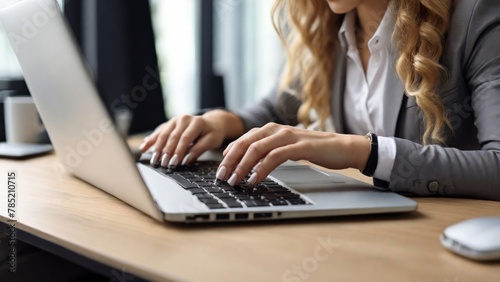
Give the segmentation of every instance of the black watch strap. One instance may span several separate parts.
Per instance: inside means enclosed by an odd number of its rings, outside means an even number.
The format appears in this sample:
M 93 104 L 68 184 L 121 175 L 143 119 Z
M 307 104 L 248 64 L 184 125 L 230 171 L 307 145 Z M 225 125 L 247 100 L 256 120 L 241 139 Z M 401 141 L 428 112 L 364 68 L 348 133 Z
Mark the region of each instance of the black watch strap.
M 372 177 L 377 167 L 378 161 L 378 140 L 377 135 L 373 133 L 370 133 L 365 136 L 370 140 L 371 145 L 370 148 L 370 152 L 368 160 L 364 170 L 363 169 L 362 173 L 367 176 Z

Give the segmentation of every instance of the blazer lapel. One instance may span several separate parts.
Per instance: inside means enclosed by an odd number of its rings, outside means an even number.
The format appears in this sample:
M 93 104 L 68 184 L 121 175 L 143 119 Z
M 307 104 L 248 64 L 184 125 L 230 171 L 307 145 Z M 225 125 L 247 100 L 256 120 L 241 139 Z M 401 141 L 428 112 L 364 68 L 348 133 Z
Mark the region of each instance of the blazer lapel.
M 384 135 L 390 137 L 395 136 L 397 123 L 403 100 L 404 95 L 404 87 L 401 81 L 393 68 L 390 69 L 393 70 L 388 72 L 387 77 L 386 85 L 388 90 L 384 93 L 383 106 L 383 127 L 385 130 Z
M 384 93 L 384 97 L 382 102 L 383 118 L 383 127 L 385 130 L 384 135 L 390 137 L 395 136 L 397 123 L 402 105 L 403 100 L 405 93 L 404 87 L 403 83 L 397 75 L 395 67 L 396 66 L 397 54 L 396 47 L 393 42 L 389 51 L 390 63 L 390 67 L 387 74 L 386 79 L 386 87 L 387 91 Z
M 335 132 L 340 133 L 345 133 L 344 120 L 343 99 L 345 87 L 346 65 L 346 58 L 347 58 L 345 49 L 339 45 L 337 55 L 335 61 L 335 66 L 333 78 L 331 106 L 331 115 L 333 119 L 333 123 Z

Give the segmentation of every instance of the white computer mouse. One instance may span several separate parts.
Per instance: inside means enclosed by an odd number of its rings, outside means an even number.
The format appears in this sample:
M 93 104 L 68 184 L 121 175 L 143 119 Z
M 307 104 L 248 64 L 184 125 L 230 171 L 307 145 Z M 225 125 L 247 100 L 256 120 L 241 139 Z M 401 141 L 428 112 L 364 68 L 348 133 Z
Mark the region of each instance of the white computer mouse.
M 486 217 L 476 218 L 457 223 L 445 229 L 440 239 L 443 246 L 452 251 L 463 256 L 476 260 L 480 260 L 484 261 L 489 260 L 500 260 L 500 216 L 496 216 L 494 217 Z

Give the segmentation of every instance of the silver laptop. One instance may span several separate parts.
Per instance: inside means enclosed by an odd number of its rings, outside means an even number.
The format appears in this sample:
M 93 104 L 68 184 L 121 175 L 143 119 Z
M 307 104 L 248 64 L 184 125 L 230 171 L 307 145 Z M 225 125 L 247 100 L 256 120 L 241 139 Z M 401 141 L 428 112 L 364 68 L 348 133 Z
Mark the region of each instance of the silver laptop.
M 21 65 L 27 83 L 60 161 L 68 172 L 114 196 L 158 220 L 182 222 L 245 221 L 377 213 L 406 212 L 416 210 L 417 204 L 412 200 L 391 192 L 379 191 L 372 186 L 335 173 L 328 173 L 290 161 L 279 167 L 261 185 L 253 186 L 244 183 L 232 187 L 223 182 L 213 182 L 217 162 L 199 162 L 191 166 L 169 169 L 153 167 L 146 163 L 136 161 L 127 144 L 116 129 L 102 103 L 87 65 L 84 61 L 56 1 L 52 0 L 25 0 L 0 11 L 0 19 Z

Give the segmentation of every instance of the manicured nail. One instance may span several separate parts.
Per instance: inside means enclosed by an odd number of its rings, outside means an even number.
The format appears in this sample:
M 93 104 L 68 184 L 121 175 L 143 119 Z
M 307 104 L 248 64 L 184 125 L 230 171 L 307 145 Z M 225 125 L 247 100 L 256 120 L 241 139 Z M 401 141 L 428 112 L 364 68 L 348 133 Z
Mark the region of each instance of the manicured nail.
M 254 173 L 261 164 L 261 162 L 257 163 L 252 169 L 252 173 L 253 171 Z
M 230 186 L 234 186 L 236 183 L 237 176 L 234 172 L 230 178 L 229 177 L 228 183 Z
M 168 167 L 169 161 L 170 160 L 168 156 L 168 154 L 163 154 L 162 158 L 161 159 L 161 166 L 164 167 Z
M 226 180 L 226 178 L 225 178 L 227 170 L 225 166 L 221 166 L 218 170 L 216 174 L 216 178 L 220 180 Z
M 169 163 L 169 166 L 176 167 L 178 164 L 178 156 L 176 153 L 171 159 Z
M 183 160 L 181 165 L 183 166 L 190 163 L 191 161 L 192 156 L 190 152 L 189 154 L 186 155 Z
M 158 153 L 156 152 L 154 152 L 150 161 L 150 164 L 153 165 L 157 165 L 158 161 Z
M 254 172 L 250 177 L 247 182 L 250 184 L 255 185 L 257 184 L 256 181 L 258 177 L 257 173 Z

